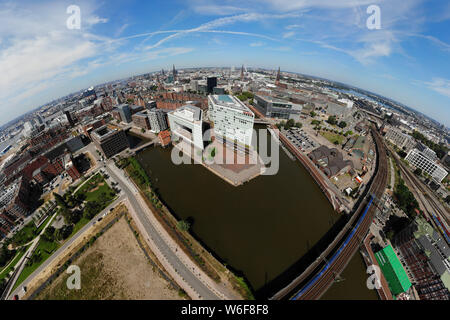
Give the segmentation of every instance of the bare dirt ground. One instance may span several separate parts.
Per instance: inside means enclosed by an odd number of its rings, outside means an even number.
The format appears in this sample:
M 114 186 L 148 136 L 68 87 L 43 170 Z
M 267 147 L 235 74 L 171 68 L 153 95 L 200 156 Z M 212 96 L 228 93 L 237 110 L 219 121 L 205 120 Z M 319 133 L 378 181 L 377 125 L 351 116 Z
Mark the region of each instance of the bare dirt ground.
M 124 216 L 100 237 L 72 264 L 79 266 L 81 271 L 81 290 L 68 290 L 66 284 L 68 274 L 63 273 L 37 296 L 37 299 L 45 299 L 106 300 L 125 299 L 148 300 L 170 300 L 181 299 L 177 290 L 173 289 L 168 282 L 160 276 L 157 269 L 152 266 L 145 256 L 127 222 Z

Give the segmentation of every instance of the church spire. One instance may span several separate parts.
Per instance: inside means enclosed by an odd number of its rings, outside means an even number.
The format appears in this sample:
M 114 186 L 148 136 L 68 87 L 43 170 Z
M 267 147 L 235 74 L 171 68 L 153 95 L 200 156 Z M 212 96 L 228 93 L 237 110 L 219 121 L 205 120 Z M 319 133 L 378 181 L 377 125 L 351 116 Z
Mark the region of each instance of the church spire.
M 280 81 L 280 68 L 279 66 L 276 78 L 276 82 L 274 82 L 278 85 Z

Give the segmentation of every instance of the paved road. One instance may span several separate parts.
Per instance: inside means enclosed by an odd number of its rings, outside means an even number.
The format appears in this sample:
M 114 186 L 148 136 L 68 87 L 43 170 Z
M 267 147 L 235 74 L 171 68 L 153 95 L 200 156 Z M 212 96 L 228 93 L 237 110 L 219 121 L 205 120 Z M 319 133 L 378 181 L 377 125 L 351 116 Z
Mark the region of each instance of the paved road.
M 82 235 L 88 229 L 97 221 L 99 217 L 110 210 L 111 208 L 116 206 L 117 204 L 125 199 L 125 195 L 122 195 L 97 215 L 89 222 L 67 241 L 54 253 L 31 274 L 27 279 L 23 281 L 21 285 L 9 294 L 9 299 L 13 298 L 16 294 L 21 298 L 24 294 L 22 287 L 27 285 L 42 271 L 47 267 L 61 254 Z
M 107 168 L 108 172 L 113 179 L 118 182 L 120 187 L 129 200 L 132 207 L 147 233 L 146 237 L 151 238 L 160 251 L 165 257 L 170 264 L 187 284 L 196 291 L 201 298 L 209 300 L 215 300 L 220 298 L 207 285 L 197 277 L 190 268 L 187 267 L 173 251 L 152 224 L 144 209 L 142 208 L 141 204 L 136 198 L 138 192 L 134 186 L 130 185 L 132 183 L 130 182 L 123 181 L 124 178 L 115 173 L 115 169 L 111 167 L 115 164 L 108 163 Z

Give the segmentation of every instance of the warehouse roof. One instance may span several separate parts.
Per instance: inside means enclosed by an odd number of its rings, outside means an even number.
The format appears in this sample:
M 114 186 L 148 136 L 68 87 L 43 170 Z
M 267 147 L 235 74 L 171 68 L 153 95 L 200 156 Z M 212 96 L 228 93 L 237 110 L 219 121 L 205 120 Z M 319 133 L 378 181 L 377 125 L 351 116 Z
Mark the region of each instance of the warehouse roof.
M 395 253 L 391 245 L 389 245 L 375 254 L 376 259 L 388 283 L 390 289 L 393 295 L 397 295 L 408 290 L 411 286 L 411 283 L 401 263 Z

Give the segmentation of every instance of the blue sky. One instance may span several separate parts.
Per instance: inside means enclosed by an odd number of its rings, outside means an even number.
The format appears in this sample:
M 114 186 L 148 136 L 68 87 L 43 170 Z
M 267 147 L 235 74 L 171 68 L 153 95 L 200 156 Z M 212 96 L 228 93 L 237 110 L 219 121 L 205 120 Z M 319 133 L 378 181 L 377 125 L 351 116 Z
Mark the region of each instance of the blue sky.
M 0 125 L 40 105 L 67 94 L 103 82 L 171 67 L 234 66 L 243 65 L 291 71 L 327 78 L 363 88 L 394 99 L 428 115 L 450 127 L 450 1 L 400 0 L 236 0 L 94 1 L 72 1 L 0 1 Z M 81 30 L 70 30 L 66 27 L 67 7 L 73 3 L 81 8 Z M 366 11 L 371 4 L 379 6 L 381 14 L 381 30 L 368 30 L 366 22 L 370 15 Z

